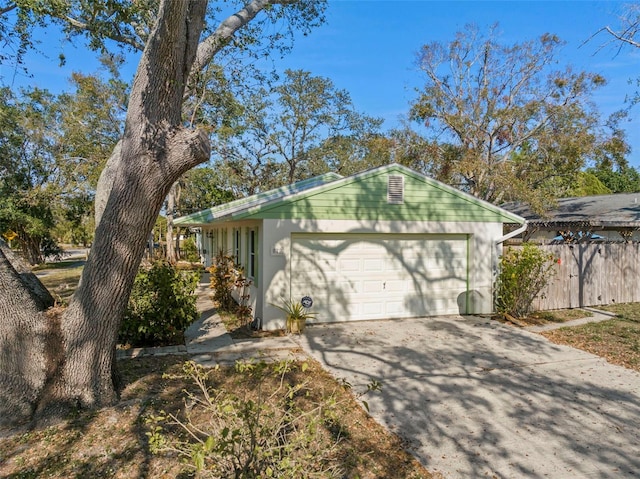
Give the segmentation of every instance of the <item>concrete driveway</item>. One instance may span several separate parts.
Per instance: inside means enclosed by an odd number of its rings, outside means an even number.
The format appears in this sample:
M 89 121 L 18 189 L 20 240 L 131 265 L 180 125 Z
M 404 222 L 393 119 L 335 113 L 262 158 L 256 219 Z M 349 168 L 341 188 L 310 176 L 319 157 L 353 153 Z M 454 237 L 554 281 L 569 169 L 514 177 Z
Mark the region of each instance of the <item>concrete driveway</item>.
M 449 478 L 605 478 L 640 477 L 640 373 L 612 365 L 597 357 L 573 348 L 554 345 L 539 335 L 474 317 L 447 317 L 441 318 L 343 323 L 310 326 L 298 340 L 301 346 L 336 376 L 344 378 L 361 391 L 371 378 L 381 381 L 384 389 L 367 397 L 371 415 L 406 440 L 410 449 L 427 468 Z

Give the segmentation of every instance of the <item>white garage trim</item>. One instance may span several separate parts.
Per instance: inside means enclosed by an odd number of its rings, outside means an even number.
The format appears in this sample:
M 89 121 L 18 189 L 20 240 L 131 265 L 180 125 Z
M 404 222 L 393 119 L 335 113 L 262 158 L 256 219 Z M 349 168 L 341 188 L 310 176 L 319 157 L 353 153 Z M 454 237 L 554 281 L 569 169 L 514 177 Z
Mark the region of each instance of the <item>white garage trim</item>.
M 293 233 L 291 237 L 290 266 L 290 297 L 295 300 L 307 295 L 314 299 L 313 311 L 318 312 L 318 322 L 334 321 L 401 318 L 464 313 L 468 311 L 469 293 L 470 234 L 389 234 Z

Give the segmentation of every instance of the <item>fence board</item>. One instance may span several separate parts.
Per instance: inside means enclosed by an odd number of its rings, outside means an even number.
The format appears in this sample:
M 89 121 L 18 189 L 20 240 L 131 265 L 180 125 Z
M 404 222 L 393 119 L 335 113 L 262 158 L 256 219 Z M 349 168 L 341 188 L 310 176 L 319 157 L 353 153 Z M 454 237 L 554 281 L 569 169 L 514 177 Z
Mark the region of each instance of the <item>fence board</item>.
M 640 243 L 585 243 L 579 244 L 539 245 L 544 251 L 553 255 L 557 262 L 554 268 L 555 274 L 548 286 L 539 294 L 533 304 L 535 310 L 545 310 L 597 306 L 615 303 L 640 302 L 640 288 L 638 284 L 640 277 Z

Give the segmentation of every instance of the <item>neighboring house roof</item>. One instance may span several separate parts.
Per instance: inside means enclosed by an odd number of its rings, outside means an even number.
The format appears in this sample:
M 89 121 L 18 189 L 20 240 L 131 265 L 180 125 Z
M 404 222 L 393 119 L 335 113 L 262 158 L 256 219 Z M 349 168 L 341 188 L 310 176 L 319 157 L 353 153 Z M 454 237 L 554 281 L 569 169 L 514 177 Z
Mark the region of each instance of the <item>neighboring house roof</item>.
M 363 220 L 397 220 L 426 219 L 434 221 L 492 221 L 521 224 L 525 222 L 524 218 L 397 164 L 375 168 L 344 178 L 331 173 L 205 210 L 176 220 L 175 225 L 192 226 L 208 224 L 214 222 L 245 219 L 306 219 L 340 219 L 355 218 Z M 387 177 L 394 174 L 403 175 L 407 180 L 407 201 L 400 204 L 388 204 L 387 199 Z
M 527 219 L 529 225 L 541 228 L 560 230 L 576 228 L 605 230 L 609 229 L 632 228 L 640 228 L 640 193 L 622 193 L 616 194 L 566 198 L 559 199 L 556 207 L 541 215 L 533 212 L 528 205 L 521 203 L 510 203 L 502 205 L 503 208 Z

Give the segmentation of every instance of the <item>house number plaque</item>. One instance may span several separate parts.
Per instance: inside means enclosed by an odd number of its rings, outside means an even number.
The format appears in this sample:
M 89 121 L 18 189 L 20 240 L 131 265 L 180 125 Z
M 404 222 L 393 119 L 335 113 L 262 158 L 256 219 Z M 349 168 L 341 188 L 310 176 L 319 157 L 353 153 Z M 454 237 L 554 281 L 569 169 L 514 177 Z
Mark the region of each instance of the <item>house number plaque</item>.
M 308 308 L 312 307 L 313 303 L 313 301 L 311 297 L 309 296 L 304 296 L 301 300 L 301 304 L 303 307 L 308 309 Z

